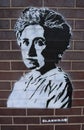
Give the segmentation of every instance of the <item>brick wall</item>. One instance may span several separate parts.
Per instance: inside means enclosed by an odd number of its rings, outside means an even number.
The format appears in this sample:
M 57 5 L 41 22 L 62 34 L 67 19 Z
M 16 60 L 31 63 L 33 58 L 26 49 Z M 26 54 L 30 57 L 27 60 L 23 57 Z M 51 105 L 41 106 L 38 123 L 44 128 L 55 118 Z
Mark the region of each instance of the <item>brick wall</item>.
M 84 130 L 84 0 L 0 0 L 0 130 L 19 130 L 17 129 L 24 130 L 76 130 Z M 70 109 L 47 109 L 49 110 L 43 109 L 35 109 L 37 110 L 31 109 L 10 109 L 6 108 L 6 102 L 9 95 L 12 89 L 13 83 L 20 78 L 20 77 L 24 72 L 28 71 L 21 59 L 20 49 L 18 47 L 16 43 L 16 39 L 15 34 L 13 31 L 13 27 L 17 18 L 20 14 L 21 11 L 28 6 L 45 7 L 49 7 L 59 12 L 64 15 L 64 16 L 73 28 L 73 38 L 71 43 L 71 47 L 67 52 L 66 50 L 66 55 L 64 55 L 61 63 L 60 64 L 65 71 L 69 74 L 73 83 L 73 99 L 72 108 Z M 61 119 L 66 119 L 66 121 L 62 121 Z M 50 124 L 49 120 L 52 120 Z M 53 119 L 54 121 L 53 123 L 52 121 Z M 61 120 L 61 122 L 58 121 Z

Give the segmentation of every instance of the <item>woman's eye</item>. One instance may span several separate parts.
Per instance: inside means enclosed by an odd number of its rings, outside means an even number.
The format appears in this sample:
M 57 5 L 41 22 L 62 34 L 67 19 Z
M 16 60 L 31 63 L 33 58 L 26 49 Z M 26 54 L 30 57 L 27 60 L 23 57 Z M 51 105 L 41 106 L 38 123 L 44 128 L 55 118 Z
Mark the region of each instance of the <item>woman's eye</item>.
M 27 47 L 29 43 L 30 42 L 24 42 Z
M 42 46 L 46 43 L 40 39 L 40 40 L 37 41 L 37 42 L 39 46 Z
M 26 39 L 23 41 L 23 45 L 24 43 L 27 47 L 29 44 L 29 43 L 28 39 Z

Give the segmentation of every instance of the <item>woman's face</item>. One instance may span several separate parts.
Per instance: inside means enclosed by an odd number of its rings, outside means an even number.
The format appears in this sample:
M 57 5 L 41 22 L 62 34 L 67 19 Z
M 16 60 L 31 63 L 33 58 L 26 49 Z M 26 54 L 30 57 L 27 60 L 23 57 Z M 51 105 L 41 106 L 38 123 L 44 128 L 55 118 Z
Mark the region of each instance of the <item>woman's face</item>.
M 44 56 L 42 54 L 43 51 L 46 47 L 45 43 L 44 30 L 42 26 L 38 25 L 30 25 L 26 27 L 25 28 L 23 31 L 19 41 L 17 42 L 19 42 L 21 46 L 21 50 L 22 56 L 24 63 L 27 67 L 31 69 L 38 68 L 38 69 L 42 68 L 45 64 L 44 60 L 45 60 Z

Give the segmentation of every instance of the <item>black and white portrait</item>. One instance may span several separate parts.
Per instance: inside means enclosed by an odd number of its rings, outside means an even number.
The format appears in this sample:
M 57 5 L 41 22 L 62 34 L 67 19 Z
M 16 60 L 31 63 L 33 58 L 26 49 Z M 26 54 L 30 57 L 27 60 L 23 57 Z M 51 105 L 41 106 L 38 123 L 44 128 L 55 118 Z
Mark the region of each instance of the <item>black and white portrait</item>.
M 16 23 L 14 28 L 16 35 L 17 39 L 17 43 L 21 49 L 21 51 L 22 59 L 27 68 L 31 70 L 30 72 L 24 75 L 15 83 L 12 91 L 8 98 L 7 103 L 7 107 L 20 108 L 70 108 L 72 103 L 72 85 L 70 80 L 67 74 L 60 68 L 57 65 L 61 59 L 63 54 L 65 50 L 69 48 L 70 44 L 71 34 L 71 28 L 62 15 L 55 11 L 47 8 L 41 8 L 29 7 L 24 10 L 21 14 Z

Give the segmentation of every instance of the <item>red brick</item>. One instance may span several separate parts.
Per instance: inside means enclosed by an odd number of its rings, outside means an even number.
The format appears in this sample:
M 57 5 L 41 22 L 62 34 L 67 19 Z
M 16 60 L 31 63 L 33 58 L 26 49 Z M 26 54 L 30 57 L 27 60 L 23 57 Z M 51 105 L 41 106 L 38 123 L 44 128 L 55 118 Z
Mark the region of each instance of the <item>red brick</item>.
M 76 40 L 84 40 L 84 31 L 73 31 L 73 39 Z
M 84 7 L 84 1 L 82 0 L 76 0 L 76 6 L 79 7 Z
M 10 91 L 0 91 L 0 98 L 3 99 L 1 98 L 5 99 L 8 98 Z
M 0 0 L 0 7 L 6 7 L 10 6 L 10 0 Z
M 67 62 L 61 61 L 57 66 L 61 67 L 63 70 L 70 70 L 71 68 L 71 62 Z
M 10 41 L 0 41 L 0 50 L 9 50 L 10 48 Z
M 11 62 L 11 66 L 12 70 L 28 70 L 28 69 L 24 64 L 23 62 Z
M 10 29 L 10 21 L 8 20 L 0 20 L 0 29 Z
M 10 82 L 0 82 L 0 91 L 3 90 L 10 90 L 11 89 L 11 85 Z
M 14 19 L 12 20 L 11 21 L 11 28 L 14 29 L 15 24 L 17 20 L 18 19 Z
M 29 116 L 33 116 L 36 115 L 34 116 L 38 115 L 36 116 L 43 115 L 54 115 L 54 110 L 52 109 L 27 109 L 27 115 Z
M 27 6 L 25 7 L 30 6 L 42 6 L 42 0 L 28 0 L 22 1 L 24 0 L 17 0 L 19 1 L 15 0 L 12 0 L 12 6 L 17 7 L 21 6 L 22 7 Z
M 17 109 L 11 108 L 13 109 L 9 108 L 0 108 L 0 116 L 26 116 L 26 110 L 24 109 Z
M 84 52 L 82 51 L 66 51 L 68 52 L 64 52 L 66 53 L 64 54 L 62 59 L 65 60 L 75 60 L 73 61 L 78 60 L 80 60 L 78 61 L 83 60 L 84 60 L 84 56 L 83 58 Z
M 21 52 L 19 51 L 1 51 L 0 54 L 0 60 L 21 60 L 22 59 L 21 56 Z
M 72 106 L 79 107 L 84 106 L 84 99 L 74 99 L 72 102 Z
M 84 41 L 75 41 L 74 44 L 74 49 L 77 50 L 84 50 Z
M 80 130 L 80 125 L 56 125 L 55 128 L 55 130 Z
M 4 40 L 10 40 L 15 39 L 15 35 L 14 31 L 0 31 L 0 39 L 2 40 L 6 39 Z
M 21 15 L 22 9 L 13 9 L 7 8 L 9 9 L 0 9 L 0 18 L 15 18 L 19 17 L 20 13 Z
M 69 109 L 56 109 L 55 111 L 55 115 L 81 115 L 81 109 L 79 108 L 71 108 Z
M 12 117 L 0 117 L 0 124 L 12 124 Z
M 27 130 L 27 127 L 23 125 L 19 126 L 21 125 L 15 125 L 17 126 L 11 125 L 3 125 L 5 126 L 1 126 L 1 130 Z
M 84 125 L 82 125 L 82 130 L 84 130 Z
M 84 81 L 73 81 L 72 84 L 73 84 L 73 88 L 76 89 L 84 89 Z
M 72 69 L 75 70 L 84 70 L 84 62 L 73 62 L 72 65 Z
M 20 47 L 17 43 L 17 41 L 12 41 L 11 46 L 12 46 L 12 50 L 20 50 Z
M 0 72 L 0 80 L 17 80 L 21 77 L 23 73 L 21 72 Z
M 75 28 L 78 29 L 84 29 L 84 20 L 76 20 L 75 23 Z
M 84 116 L 74 116 L 76 117 L 72 116 L 74 117 L 68 117 L 68 122 L 71 123 L 84 123 Z
M 14 117 L 13 120 L 14 120 L 14 124 L 39 124 L 39 117 Z
M 84 98 L 84 91 L 82 90 L 80 91 L 74 91 L 73 94 L 73 98 Z
M 76 80 L 84 80 L 84 72 L 71 72 L 69 73 L 71 78 L 71 79 Z
M 53 130 L 53 126 L 51 125 L 43 125 L 45 126 L 41 125 L 36 125 L 34 126 L 33 124 L 32 126 L 28 126 L 28 130 Z
M 58 9 L 58 12 L 62 14 L 65 18 L 73 18 L 76 19 L 74 18 L 78 19 L 76 18 L 83 19 L 84 17 L 83 13 L 84 15 L 84 9 Z
M 10 70 L 10 63 L 8 62 L 0 62 L 0 70 Z
M 8 106 L 6 104 L 7 100 L 6 99 L 2 100 L 4 99 L 0 99 L 0 107 L 3 107 L 1 108 Z
M 84 107 L 83 109 L 83 116 L 84 114 Z
M 72 0 L 59 0 L 61 1 L 57 0 L 52 0 L 52 3 L 51 0 L 44 0 L 44 5 L 46 6 L 53 7 L 51 6 L 58 7 L 73 7 L 74 5 L 74 1 Z

